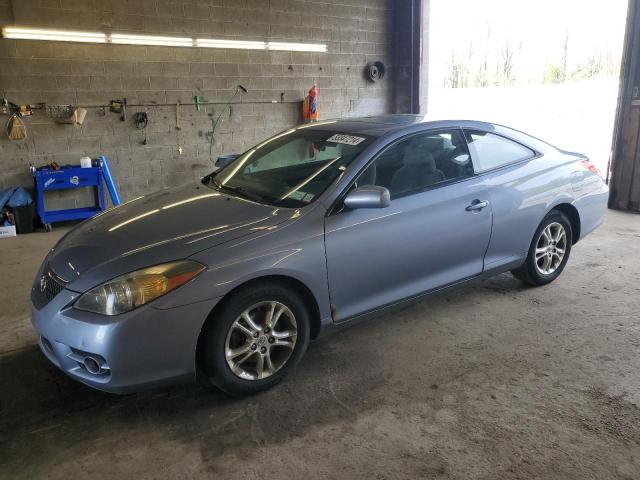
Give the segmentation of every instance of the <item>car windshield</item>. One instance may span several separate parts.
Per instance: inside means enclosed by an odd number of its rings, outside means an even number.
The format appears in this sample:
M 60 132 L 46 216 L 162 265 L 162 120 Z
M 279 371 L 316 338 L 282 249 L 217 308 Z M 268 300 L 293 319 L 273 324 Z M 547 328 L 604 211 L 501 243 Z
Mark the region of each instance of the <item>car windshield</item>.
M 371 137 L 359 134 L 354 135 L 313 128 L 298 127 L 279 134 L 254 147 L 213 175 L 211 181 L 216 188 L 233 192 L 240 196 L 262 203 L 284 207 L 297 208 L 310 204 L 319 196 L 343 173 L 354 158 L 372 141 Z

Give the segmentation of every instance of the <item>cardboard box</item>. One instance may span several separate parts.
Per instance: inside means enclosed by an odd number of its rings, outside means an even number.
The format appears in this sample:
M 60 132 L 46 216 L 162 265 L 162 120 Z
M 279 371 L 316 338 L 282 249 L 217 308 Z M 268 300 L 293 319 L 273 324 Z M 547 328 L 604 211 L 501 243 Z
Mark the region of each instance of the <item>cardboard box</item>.
M 11 237 L 15 237 L 16 235 L 16 230 L 15 226 L 10 226 L 6 227 L 4 226 L 0 226 L 0 238 Z

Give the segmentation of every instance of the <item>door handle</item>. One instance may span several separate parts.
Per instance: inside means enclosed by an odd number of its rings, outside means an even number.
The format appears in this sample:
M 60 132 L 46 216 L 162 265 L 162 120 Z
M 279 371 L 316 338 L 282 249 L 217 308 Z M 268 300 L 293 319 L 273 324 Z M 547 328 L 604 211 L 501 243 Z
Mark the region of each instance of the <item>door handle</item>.
M 487 201 L 474 200 L 471 204 L 467 206 L 465 210 L 468 211 L 477 211 L 481 210 L 486 207 L 489 206 L 489 202 Z

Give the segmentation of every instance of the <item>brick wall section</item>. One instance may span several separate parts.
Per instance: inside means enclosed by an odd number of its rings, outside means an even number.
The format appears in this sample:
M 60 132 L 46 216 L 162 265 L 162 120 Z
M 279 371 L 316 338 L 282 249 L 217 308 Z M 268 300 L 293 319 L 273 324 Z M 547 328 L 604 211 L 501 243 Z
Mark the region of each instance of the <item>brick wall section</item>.
M 135 129 L 131 120 L 121 122 L 118 115 L 108 112 L 102 117 L 99 108 L 90 108 L 83 126 L 59 125 L 40 111 L 26 121 L 29 138 L 24 142 L 10 142 L 3 133 L 0 143 L 0 188 L 32 184 L 27 167 L 56 161 L 61 164 L 79 163 L 79 157 L 103 154 L 109 158 L 123 199 L 187 181 L 211 170 L 207 133 L 221 105 L 204 106 L 198 113 L 193 106 L 182 106 L 182 130 L 176 130 L 175 102 L 193 102 L 194 95 L 200 95 L 203 101 L 222 102 L 228 99 L 237 83 L 246 86 L 250 92 L 242 97 L 242 105 L 234 105 L 220 127 L 213 158 L 222 153 L 238 152 L 300 121 L 300 102 L 314 81 L 319 86 L 321 118 L 328 118 L 392 112 L 395 108 L 392 20 L 393 0 L 203 0 L 181 1 L 143 0 L 0 0 L 0 24 L 9 25 L 172 35 L 187 34 L 219 38 L 327 43 L 328 54 L 308 53 L 63 43 L 0 39 L 0 94 L 17 103 L 73 104 L 83 106 L 105 105 L 111 99 L 127 97 L 128 103 L 153 103 L 151 107 L 130 107 L 127 112 L 146 111 L 150 117 L 146 146 L 141 144 L 145 134 Z M 365 63 L 381 59 L 388 67 L 385 80 L 376 84 L 367 83 L 362 74 Z M 254 103 L 280 100 L 282 92 L 288 104 Z M 87 198 L 75 195 L 73 201 L 81 204 Z

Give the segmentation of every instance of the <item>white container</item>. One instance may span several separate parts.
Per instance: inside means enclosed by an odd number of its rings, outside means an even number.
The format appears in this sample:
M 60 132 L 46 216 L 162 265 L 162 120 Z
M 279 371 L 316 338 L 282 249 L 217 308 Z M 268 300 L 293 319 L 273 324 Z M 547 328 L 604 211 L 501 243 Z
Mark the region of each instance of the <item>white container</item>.
M 16 230 L 15 226 L 0 226 L 0 238 L 11 237 L 15 237 L 16 235 Z
M 90 157 L 82 157 L 80 160 L 81 169 L 82 168 L 91 168 L 92 166 L 92 161 Z

